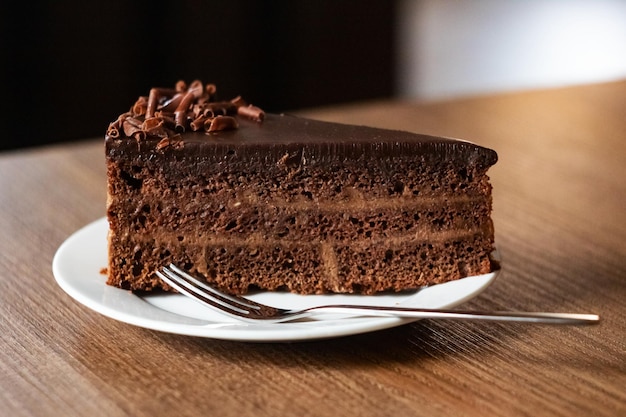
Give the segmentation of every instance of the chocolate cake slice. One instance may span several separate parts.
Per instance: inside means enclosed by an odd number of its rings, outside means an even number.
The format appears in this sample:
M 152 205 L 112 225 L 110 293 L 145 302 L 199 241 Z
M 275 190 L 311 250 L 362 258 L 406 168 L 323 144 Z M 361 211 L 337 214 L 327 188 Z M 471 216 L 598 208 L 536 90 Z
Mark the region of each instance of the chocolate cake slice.
M 109 255 L 108 284 L 134 290 L 170 289 L 153 274 L 156 269 L 172 262 L 231 293 L 245 293 L 251 289 L 282 290 L 305 294 L 333 292 L 371 294 L 383 291 L 400 291 L 491 272 L 496 266 L 491 257 L 494 247 L 491 187 L 486 172 L 498 159 L 494 151 L 468 142 L 398 131 L 323 122 L 284 115 L 267 114 L 239 99 L 223 102 L 215 100 L 215 87 L 195 82 L 188 87 L 180 82 L 173 90 L 153 89 L 110 126 L 105 139 L 108 186 Z

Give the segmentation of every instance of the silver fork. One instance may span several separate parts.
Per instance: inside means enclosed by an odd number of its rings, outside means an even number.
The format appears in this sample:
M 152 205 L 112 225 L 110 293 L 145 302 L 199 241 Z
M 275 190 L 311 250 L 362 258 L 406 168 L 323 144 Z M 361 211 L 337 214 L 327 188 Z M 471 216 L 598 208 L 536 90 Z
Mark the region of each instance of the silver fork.
M 345 305 L 341 304 L 318 306 L 305 309 L 283 309 L 261 304 L 246 298 L 221 292 L 196 278 L 171 263 L 156 273 L 158 277 L 181 293 L 215 310 L 243 321 L 252 322 L 277 323 L 291 321 L 312 315 L 315 311 L 322 310 L 333 313 L 348 314 L 354 316 L 363 316 L 417 318 L 428 318 L 503 321 L 529 322 L 536 323 L 581 325 L 599 323 L 599 316 L 592 314 L 582 314 L 535 312 L 513 312 L 497 311 L 491 312 L 432 309 L 424 309 L 378 306 Z

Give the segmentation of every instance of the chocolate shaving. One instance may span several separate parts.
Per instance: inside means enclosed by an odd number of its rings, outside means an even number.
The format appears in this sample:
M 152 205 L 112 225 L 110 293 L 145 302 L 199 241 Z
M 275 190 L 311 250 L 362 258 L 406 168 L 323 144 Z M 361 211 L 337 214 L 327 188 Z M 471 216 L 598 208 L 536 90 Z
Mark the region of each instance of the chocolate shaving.
M 200 115 L 190 123 L 190 126 L 193 131 L 197 131 L 203 129 L 204 127 L 204 123 L 207 118 L 205 115 Z
M 160 99 L 164 97 L 173 96 L 176 92 L 176 90 L 161 88 L 152 88 L 149 94 L 146 112 L 146 118 L 153 117 L 158 107 Z
M 138 116 L 146 114 L 148 105 L 148 98 L 144 96 L 140 96 L 132 108 L 131 111 L 133 114 Z
M 176 92 L 180 93 L 186 91 L 187 89 L 187 85 L 185 81 L 181 80 L 180 80 L 176 83 L 175 88 Z
M 163 139 L 157 143 L 156 148 L 158 150 L 162 150 L 162 149 L 167 147 L 170 145 L 170 141 L 172 141 L 168 138 L 165 138 Z
M 152 88 L 150 91 L 147 106 L 145 115 L 147 119 L 148 118 L 153 117 L 155 112 L 157 108 L 159 96 L 159 90 L 156 88 Z
M 174 113 L 175 127 L 176 132 L 181 133 L 185 131 L 185 127 L 187 119 L 187 112 L 190 104 L 194 97 L 192 93 L 187 93 Z
M 193 101 L 201 97 L 203 90 L 202 83 L 196 80 L 191 85 L 187 91 L 180 103 L 174 112 L 175 124 L 176 124 L 175 129 L 177 132 L 181 133 L 185 131 L 187 117 L 187 113 Z
M 132 110 L 131 112 L 127 112 L 122 114 L 113 122 L 109 125 L 114 127 L 118 130 L 122 130 L 122 124 L 125 119 L 132 116 L 133 115 Z
M 156 146 L 156 150 L 161 150 L 168 147 L 171 147 L 175 149 L 179 149 L 183 147 L 184 147 L 184 143 L 182 139 L 178 135 L 174 137 L 167 137 L 158 142 Z
M 248 105 L 246 101 L 240 96 L 238 96 L 231 100 L 231 101 L 235 106 L 239 107 Z
M 123 120 L 122 125 L 124 133 L 127 137 L 134 137 L 135 133 L 137 132 L 141 132 L 143 131 L 142 126 L 142 122 L 139 121 L 131 117 L 128 117 Z
M 246 106 L 241 106 L 237 108 L 237 113 L 242 116 L 246 117 L 250 119 L 261 123 L 264 119 L 265 115 L 264 111 L 257 107 L 252 105 Z
M 133 117 L 126 117 L 121 120 L 122 129 L 126 137 L 132 137 L 139 141 L 145 139 L 146 135 L 145 131 L 142 128 L 142 122 L 137 119 Z
M 175 128 L 175 122 L 173 113 L 168 113 L 159 111 L 155 113 L 155 117 L 161 119 L 164 123 L 165 127 L 169 129 L 174 130 Z
M 237 129 L 238 125 L 237 121 L 234 117 L 230 116 L 217 116 L 211 119 L 207 119 L 204 123 L 206 132 L 210 133 L 227 130 Z
M 217 89 L 215 84 L 207 84 L 205 88 L 205 91 L 208 96 L 212 98 L 213 98 L 216 93 Z
M 159 109 L 163 112 L 174 112 L 180 104 L 184 96 L 184 94 L 182 93 L 178 93 L 168 100 L 165 101 Z
M 168 134 L 164 126 L 164 121 L 162 118 L 152 117 L 154 118 L 147 119 L 143 122 L 142 126 L 142 130 L 145 131 L 148 136 L 167 137 Z
M 153 88 L 149 91 L 149 95 L 139 97 L 132 107 L 129 112 L 121 114 L 107 129 L 107 137 L 118 138 L 122 136 L 131 137 L 139 141 L 149 138 L 161 138 L 157 145 L 157 149 L 172 148 L 176 149 L 184 145 L 179 134 L 189 129 L 193 131 L 202 131 L 214 134 L 221 131 L 234 129 L 238 129 L 237 117 L 243 117 L 262 123 L 265 114 L 260 108 L 250 105 L 239 96 L 229 101 L 219 101 L 215 100 L 217 88 L 213 83 L 204 85 L 197 80 L 188 85 L 183 81 L 178 81 L 173 89 L 163 88 Z
M 109 137 L 113 138 L 117 138 L 120 136 L 119 129 L 114 123 L 111 123 L 108 128 L 106 133 Z
M 221 116 L 230 115 L 235 115 L 237 111 L 237 107 L 233 103 L 229 102 L 214 102 L 212 103 L 208 103 L 204 104 L 201 108 L 204 115 L 209 116 L 214 116 L 223 115 Z

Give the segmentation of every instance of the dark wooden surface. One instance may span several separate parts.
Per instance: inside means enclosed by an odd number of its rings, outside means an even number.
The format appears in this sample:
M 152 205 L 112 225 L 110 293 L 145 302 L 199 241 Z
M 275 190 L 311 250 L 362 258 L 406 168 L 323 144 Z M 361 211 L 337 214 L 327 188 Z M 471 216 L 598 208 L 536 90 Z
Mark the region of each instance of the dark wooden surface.
M 313 117 L 465 138 L 496 149 L 501 159 L 491 172 L 494 189 L 494 216 L 497 240 L 503 259 L 503 271 L 494 285 L 463 307 L 600 313 L 603 322 L 590 328 L 426 320 L 380 332 L 323 341 L 286 344 L 239 343 L 172 335 L 138 328 L 103 317 L 75 302 L 56 285 L 50 265 L 57 247 L 76 229 L 104 215 L 105 179 L 102 140 L 0 154 L 0 414 L 10 416 L 209 416 L 292 416 L 626 416 L 626 286 L 626 81 L 589 86 L 512 94 L 428 104 L 382 102 L 307 111 Z

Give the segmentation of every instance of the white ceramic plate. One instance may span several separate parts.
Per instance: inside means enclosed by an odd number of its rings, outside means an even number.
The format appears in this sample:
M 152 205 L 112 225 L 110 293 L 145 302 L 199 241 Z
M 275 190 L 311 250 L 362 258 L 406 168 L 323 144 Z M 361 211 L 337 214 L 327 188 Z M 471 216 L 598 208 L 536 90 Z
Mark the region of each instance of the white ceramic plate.
M 104 217 L 73 233 L 59 248 L 53 260 L 53 273 L 60 287 L 72 297 L 89 308 L 108 317 L 137 326 L 171 333 L 228 340 L 266 342 L 310 340 L 350 335 L 399 326 L 416 320 L 387 317 L 377 318 L 336 316 L 321 314 L 305 321 L 271 324 L 242 323 L 213 311 L 186 297 L 178 294 L 163 294 L 137 295 L 129 291 L 105 285 L 106 277 L 100 272 L 107 264 L 107 247 L 106 239 L 108 224 Z M 495 272 L 433 286 L 409 293 L 367 296 L 349 295 L 322 295 L 304 296 L 286 293 L 260 292 L 249 296 L 257 301 L 284 308 L 293 308 L 327 304 L 369 304 L 423 308 L 450 308 L 467 301 L 482 292 L 498 276 Z

